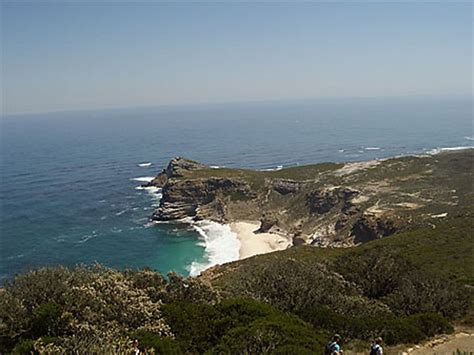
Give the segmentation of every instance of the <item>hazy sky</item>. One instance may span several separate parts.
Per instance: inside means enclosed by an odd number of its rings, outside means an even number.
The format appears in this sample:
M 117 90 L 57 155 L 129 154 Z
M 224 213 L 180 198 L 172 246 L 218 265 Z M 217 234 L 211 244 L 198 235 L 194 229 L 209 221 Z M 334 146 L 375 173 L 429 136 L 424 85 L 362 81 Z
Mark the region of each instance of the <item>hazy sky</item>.
M 2 2 L 2 73 L 3 113 L 11 113 L 152 105 L 345 96 L 444 95 L 472 95 L 472 5 L 468 3 L 353 3 L 235 3 L 231 4 L 217 3 L 108 3 L 78 2 L 67 4 L 56 2 L 46 3 Z

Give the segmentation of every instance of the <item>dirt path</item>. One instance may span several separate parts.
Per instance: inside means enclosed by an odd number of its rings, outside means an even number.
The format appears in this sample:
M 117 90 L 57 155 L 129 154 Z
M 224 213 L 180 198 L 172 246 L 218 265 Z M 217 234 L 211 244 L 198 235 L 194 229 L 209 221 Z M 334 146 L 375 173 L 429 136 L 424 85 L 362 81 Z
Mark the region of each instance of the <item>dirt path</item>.
M 454 334 L 440 336 L 418 345 L 413 346 L 409 348 L 401 346 L 391 347 L 384 347 L 384 354 L 389 355 L 468 355 L 474 355 L 474 328 L 457 328 Z M 343 354 L 350 355 L 366 355 L 370 352 L 356 352 L 348 350 Z M 460 353 L 455 353 L 458 349 Z
M 448 355 L 456 354 L 457 350 L 461 351 L 461 354 L 474 354 L 474 329 L 463 329 L 452 335 L 441 337 L 430 341 L 420 346 L 416 346 L 407 350 L 404 354 L 415 355 L 438 354 L 450 354 Z

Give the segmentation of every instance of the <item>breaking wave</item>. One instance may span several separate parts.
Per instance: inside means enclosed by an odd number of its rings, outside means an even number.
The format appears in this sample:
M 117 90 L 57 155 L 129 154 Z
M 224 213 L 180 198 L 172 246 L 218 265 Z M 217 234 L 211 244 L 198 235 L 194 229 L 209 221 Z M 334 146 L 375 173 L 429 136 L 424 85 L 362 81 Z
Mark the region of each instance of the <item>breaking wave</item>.
M 451 151 L 456 151 L 469 149 L 473 149 L 474 147 L 474 146 L 457 146 L 459 147 L 454 147 L 436 148 L 431 150 L 426 153 L 434 155 L 442 152 Z
M 240 242 L 238 239 L 236 234 L 232 232 L 229 225 L 224 225 L 212 221 L 205 220 L 191 223 L 191 226 L 199 233 L 201 242 L 205 249 L 205 257 L 207 260 L 203 262 L 194 261 L 188 268 L 191 276 L 197 276 L 203 271 L 215 265 L 234 261 L 239 259 Z

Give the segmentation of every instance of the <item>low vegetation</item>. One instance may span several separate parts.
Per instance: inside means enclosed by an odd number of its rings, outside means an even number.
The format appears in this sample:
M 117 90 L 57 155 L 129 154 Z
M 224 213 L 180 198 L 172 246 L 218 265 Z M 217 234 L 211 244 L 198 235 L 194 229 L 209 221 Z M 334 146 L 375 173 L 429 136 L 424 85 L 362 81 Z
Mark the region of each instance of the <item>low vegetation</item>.
M 132 348 L 132 341 L 137 338 L 142 349 L 150 353 L 177 354 L 206 353 L 246 353 L 301 354 L 320 353 L 334 332 L 341 333 L 346 343 L 366 342 L 376 336 L 382 336 L 387 344 L 416 343 L 435 334 L 453 332 L 451 322 L 463 317 L 472 310 L 468 285 L 472 282 L 472 265 L 469 220 L 461 218 L 447 220 L 437 228 L 409 232 L 348 249 L 324 249 L 305 246 L 260 256 L 214 268 L 199 278 L 185 278 L 172 273 L 166 277 L 149 269 L 117 271 L 100 266 L 68 268 L 42 268 L 18 276 L 0 292 L 0 348 L 3 352 L 22 353 L 89 352 L 129 352 Z M 457 252 L 457 258 L 450 258 L 453 247 Z

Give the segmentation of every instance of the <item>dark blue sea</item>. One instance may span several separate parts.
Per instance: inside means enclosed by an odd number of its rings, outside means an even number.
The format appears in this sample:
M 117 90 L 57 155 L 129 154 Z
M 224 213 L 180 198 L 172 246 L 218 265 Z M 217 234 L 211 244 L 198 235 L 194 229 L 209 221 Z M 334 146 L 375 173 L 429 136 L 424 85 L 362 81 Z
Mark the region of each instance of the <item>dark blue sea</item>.
M 472 98 L 408 98 L 378 99 L 335 99 L 128 109 L 3 116 L 1 123 L 1 241 L 0 282 L 33 267 L 62 264 L 69 265 L 98 262 L 113 267 L 150 267 L 166 273 L 171 270 L 187 275 L 193 265 L 205 265 L 218 258 L 216 253 L 231 253 L 225 241 L 219 242 L 219 231 L 210 227 L 198 230 L 190 226 L 171 224 L 153 224 L 148 221 L 159 198 L 158 192 L 138 189 L 145 179 L 156 175 L 174 156 L 183 156 L 217 166 L 269 169 L 321 162 L 360 161 L 409 154 L 423 153 L 437 148 L 473 146 Z M 205 232 L 216 234 L 211 238 L 206 238 Z

